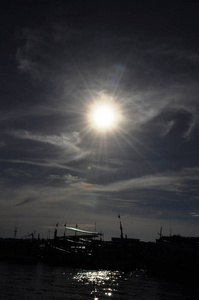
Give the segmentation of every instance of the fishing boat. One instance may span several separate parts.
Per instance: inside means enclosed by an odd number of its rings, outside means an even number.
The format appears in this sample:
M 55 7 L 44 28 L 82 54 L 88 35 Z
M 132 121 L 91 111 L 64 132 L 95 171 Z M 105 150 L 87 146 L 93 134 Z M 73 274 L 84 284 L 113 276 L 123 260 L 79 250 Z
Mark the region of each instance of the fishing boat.
M 171 236 L 161 236 L 157 239 L 155 243 L 147 243 L 145 250 L 143 255 L 146 268 L 149 274 L 154 274 L 168 277 L 178 279 L 188 279 L 192 280 L 198 276 L 199 268 L 199 238 L 191 237 L 183 237 L 179 235 L 175 235 Z
M 133 269 L 139 266 L 140 260 L 140 243 L 139 239 L 130 239 L 121 235 L 120 238 L 112 238 L 111 241 L 104 241 L 103 234 L 95 231 L 89 231 L 71 227 L 66 227 L 67 230 L 73 231 L 73 235 L 71 235 L 60 237 L 57 236 L 57 232 L 55 229 L 54 239 L 46 244 L 45 255 L 45 259 L 48 264 L 64 265 L 72 267 L 91 269 Z
M 7 238 L 5 239 L 1 238 L 0 241 L 0 260 L 16 263 L 24 263 L 33 264 L 37 263 L 38 259 L 39 249 L 38 245 L 38 241 L 34 239 L 25 239 Z

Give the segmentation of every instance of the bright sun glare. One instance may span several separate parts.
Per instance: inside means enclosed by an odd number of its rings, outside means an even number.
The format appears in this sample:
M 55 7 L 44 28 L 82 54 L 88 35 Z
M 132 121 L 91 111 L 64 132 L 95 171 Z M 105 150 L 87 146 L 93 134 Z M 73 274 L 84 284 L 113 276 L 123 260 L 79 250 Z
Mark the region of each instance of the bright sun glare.
M 116 105 L 116 104 L 113 103 L 109 101 L 98 101 L 100 102 L 95 102 L 92 106 L 90 112 L 90 122 L 92 127 L 97 130 L 103 132 L 112 130 L 116 128 L 118 124 L 120 117 L 119 111 Z

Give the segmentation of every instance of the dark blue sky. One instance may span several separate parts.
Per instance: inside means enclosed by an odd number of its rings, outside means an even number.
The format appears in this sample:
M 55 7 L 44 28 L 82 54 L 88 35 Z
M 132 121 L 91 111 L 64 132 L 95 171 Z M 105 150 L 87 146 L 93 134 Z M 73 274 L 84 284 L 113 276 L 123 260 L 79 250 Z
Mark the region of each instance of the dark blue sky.
M 63 234 L 65 224 L 93 230 L 96 222 L 97 230 L 103 232 L 106 238 L 119 235 L 119 221 L 117 217 L 120 213 L 125 235 L 146 240 L 154 240 L 161 226 L 164 234 L 178 234 L 198 237 L 199 197 L 198 185 L 199 181 L 199 147 L 198 138 L 199 80 L 198 3 L 191 1 L 101 1 L 10 1 L 1 1 L 1 67 L 0 72 L 1 80 L 0 95 L 1 99 L 0 134 L 0 183 L 1 187 L 0 202 L 0 236 L 13 236 L 13 229 L 17 225 L 19 237 L 35 231 L 45 238 L 58 222 L 59 226 L 58 234 Z M 102 97 L 106 99 L 113 98 L 115 103 L 119 106 L 123 117 L 117 129 L 111 132 L 100 133 L 88 126 L 88 112 L 93 101 L 97 101 Z

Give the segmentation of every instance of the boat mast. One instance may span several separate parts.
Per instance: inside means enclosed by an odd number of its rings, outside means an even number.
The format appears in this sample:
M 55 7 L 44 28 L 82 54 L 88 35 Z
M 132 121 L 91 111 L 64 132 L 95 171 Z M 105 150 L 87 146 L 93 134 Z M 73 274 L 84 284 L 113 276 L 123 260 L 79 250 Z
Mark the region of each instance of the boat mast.
M 64 239 L 66 235 L 66 222 L 64 225 Z
M 56 227 L 54 231 L 54 240 L 58 239 L 57 238 L 57 232 L 58 224 L 57 222 Z
M 14 234 L 14 239 L 16 239 L 17 231 L 18 231 L 16 226 L 15 225 Z
M 123 239 L 123 229 L 121 221 L 120 219 L 120 235 L 121 239 Z M 121 220 L 120 214 L 118 216 L 119 220 L 120 218 Z
M 161 239 L 162 235 L 162 225 L 160 228 L 160 232 L 158 234 L 160 237 Z

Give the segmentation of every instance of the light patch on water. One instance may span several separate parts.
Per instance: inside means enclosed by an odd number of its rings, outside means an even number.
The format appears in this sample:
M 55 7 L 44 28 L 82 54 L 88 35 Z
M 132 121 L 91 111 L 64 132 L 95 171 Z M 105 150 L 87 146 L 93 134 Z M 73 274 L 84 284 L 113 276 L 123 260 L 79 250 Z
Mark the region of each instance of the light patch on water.
M 118 279 L 119 281 L 122 275 L 122 272 L 116 271 L 98 270 L 100 271 L 90 271 L 80 270 L 73 278 L 84 285 L 88 285 L 92 286 L 92 291 L 89 293 L 94 296 L 94 300 L 96 300 L 100 299 L 99 297 L 103 296 L 110 297 L 114 295 L 112 294 L 118 291 Z

